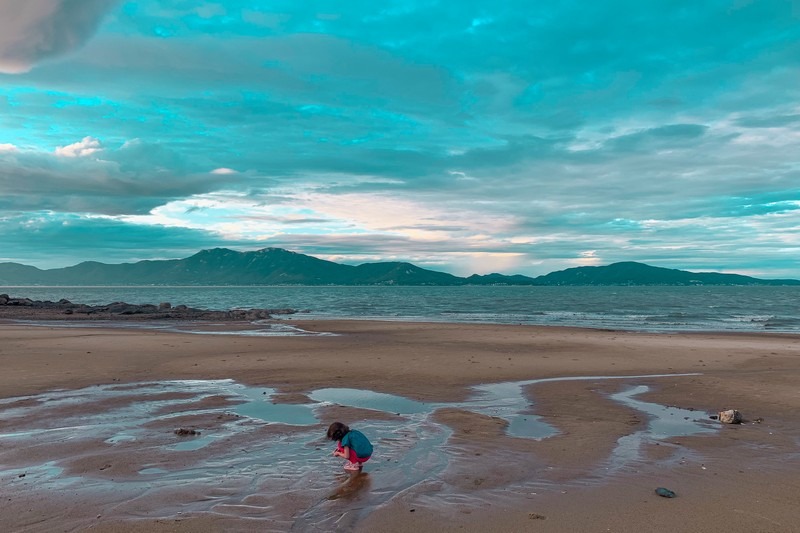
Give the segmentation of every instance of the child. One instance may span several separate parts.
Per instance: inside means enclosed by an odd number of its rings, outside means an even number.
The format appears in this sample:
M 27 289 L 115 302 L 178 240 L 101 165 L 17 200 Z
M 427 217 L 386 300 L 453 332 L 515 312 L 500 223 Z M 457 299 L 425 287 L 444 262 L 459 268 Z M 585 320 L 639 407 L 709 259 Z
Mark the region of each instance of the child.
M 337 448 L 332 455 L 342 457 L 347 460 L 343 468 L 348 471 L 359 471 L 363 468 L 363 463 L 369 459 L 373 451 L 373 446 L 364 434 L 357 430 L 352 430 L 345 424 L 338 422 L 334 422 L 329 426 L 326 437 L 330 440 L 337 441 Z

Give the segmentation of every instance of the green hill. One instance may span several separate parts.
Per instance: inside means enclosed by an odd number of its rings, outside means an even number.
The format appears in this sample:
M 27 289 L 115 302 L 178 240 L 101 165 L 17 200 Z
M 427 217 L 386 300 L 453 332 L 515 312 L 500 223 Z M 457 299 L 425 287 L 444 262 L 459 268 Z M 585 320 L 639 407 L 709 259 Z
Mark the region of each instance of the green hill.
M 620 262 L 605 266 L 597 266 L 577 267 L 555 272 L 536 278 L 537 284 L 544 285 L 686 285 L 800 285 L 800 280 L 765 280 L 741 275 L 717 273 L 698 273 L 680 270 L 657 267 L 635 262 Z
M 341 264 L 277 248 L 267 248 L 255 251 L 241 252 L 223 248 L 204 250 L 185 259 L 140 261 L 135 263 L 109 264 L 97 262 L 85 262 L 69 267 L 45 270 L 15 263 L 0 263 L 0 285 L 77 285 L 377 285 L 453 286 L 466 285 L 543 285 L 554 286 L 577 285 L 800 285 L 799 280 L 766 280 L 733 274 L 699 273 L 656 267 L 634 262 L 623 262 L 597 267 L 576 267 L 533 278 L 521 275 L 492 274 L 463 277 L 426 269 L 404 262 L 367 263 L 355 266 Z

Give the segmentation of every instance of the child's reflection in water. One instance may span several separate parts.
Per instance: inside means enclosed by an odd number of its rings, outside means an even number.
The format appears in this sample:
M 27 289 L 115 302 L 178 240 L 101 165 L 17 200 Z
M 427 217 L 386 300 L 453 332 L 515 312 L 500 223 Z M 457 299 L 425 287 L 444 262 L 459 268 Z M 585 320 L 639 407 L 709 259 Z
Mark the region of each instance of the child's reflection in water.
M 334 492 L 327 498 L 330 500 L 336 500 L 340 499 L 351 500 L 356 498 L 360 495 L 368 493 L 371 485 L 371 479 L 369 473 L 360 472 L 348 473 L 344 482 L 338 486 Z

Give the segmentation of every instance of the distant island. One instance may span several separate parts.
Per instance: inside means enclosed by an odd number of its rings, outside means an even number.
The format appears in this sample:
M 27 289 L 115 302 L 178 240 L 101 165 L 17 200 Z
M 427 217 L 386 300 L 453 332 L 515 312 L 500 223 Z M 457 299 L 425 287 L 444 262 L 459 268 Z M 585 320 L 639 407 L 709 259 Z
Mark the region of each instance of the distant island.
M 185 259 L 163 260 L 146 260 L 133 263 L 112 264 L 85 262 L 69 267 L 43 270 L 35 267 L 16 263 L 0 263 L 0 286 L 29 285 L 59 286 L 214 285 L 383 285 L 416 286 L 515 285 L 540 286 L 610 286 L 665 285 L 671 286 L 712 285 L 800 285 L 800 280 L 790 279 L 769 280 L 740 275 L 708 272 L 701 273 L 657 267 L 635 262 L 621 262 L 604 266 L 571 268 L 536 277 L 495 274 L 462 277 L 422 268 L 406 262 L 389 262 L 367 263 L 355 266 L 337 263 L 278 248 L 267 248 L 255 251 L 241 252 L 223 248 L 202 251 Z

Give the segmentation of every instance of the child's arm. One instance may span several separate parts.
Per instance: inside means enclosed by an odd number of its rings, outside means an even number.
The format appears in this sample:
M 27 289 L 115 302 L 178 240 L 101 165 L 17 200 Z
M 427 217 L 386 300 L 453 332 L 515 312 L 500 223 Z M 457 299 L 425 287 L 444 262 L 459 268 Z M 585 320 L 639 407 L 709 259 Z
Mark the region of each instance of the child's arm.
M 341 450 L 337 448 L 333 453 L 333 456 L 337 456 L 345 458 L 349 458 L 349 447 L 345 446 Z

